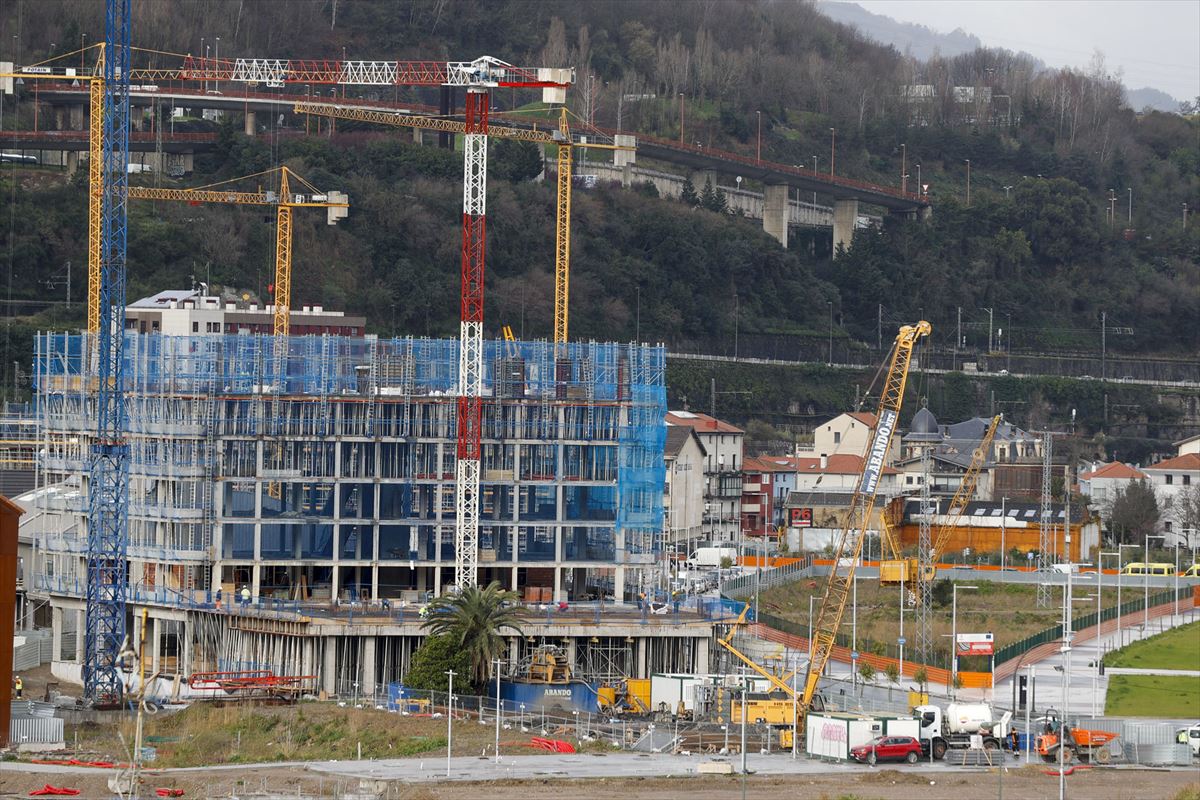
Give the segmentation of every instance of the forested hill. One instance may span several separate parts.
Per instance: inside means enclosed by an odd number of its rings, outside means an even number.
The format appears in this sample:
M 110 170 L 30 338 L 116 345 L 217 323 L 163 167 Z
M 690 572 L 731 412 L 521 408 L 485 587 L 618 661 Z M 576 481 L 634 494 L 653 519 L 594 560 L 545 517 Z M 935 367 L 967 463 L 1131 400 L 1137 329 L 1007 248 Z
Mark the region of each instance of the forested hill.
M 598 124 L 678 137 L 682 94 L 687 139 L 754 155 L 761 117 L 763 159 L 829 169 L 830 128 L 836 128 L 837 174 L 898 186 L 903 164 L 928 187 L 936 209 L 927 226 L 889 220 L 882 232 L 861 232 L 848 255 L 831 265 L 825 233 L 784 252 L 752 222 L 609 186 L 575 195 L 571 332 L 578 337 L 633 337 L 652 341 L 713 343 L 739 332 L 823 335 L 832 302 L 838 336 L 874 343 L 880 304 L 888 323 L 924 315 L 946 346 L 959 309 L 977 324 L 988 308 L 1005 317 L 1017 348 L 1098 348 L 1100 315 L 1133 334 L 1109 338 L 1110 349 L 1192 355 L 1200 351 L 1200 224 L 1183 229 L 1183 204 L 1200 209 L 1200 120 L 1171 113 L 1135 114 L 1101 60 L 1085 71 L 1041 71 L 1024 57 L 994 49 L 920 63 L 824 17 L 808 4 L 766 0 L 649 2 L 548 0 L 148 0 L 134 3 L 134 40 L 145 49 L 197 53 L 220 37 L 220 56 L 392 58 L 468 59 L 485 53 L 519 63 L 576 66 L 580 78 L 570 100 L 575 113 Z M 318 186 L 350 193 L 351 217 L 332 230 L 317 213 L 297 215 L 295 300 L 367 313 L 372 331 L 452 335 L 456 330 L 460 157 L 406 143 L 395 133 L 327 139 L 243 138 L 236 120 L 221 127 L 221 148 L 198 161 L 194 184 L 287 164 Z M 261 216 L 234 208 L 135 206 L 131 219 L 130 294 L 141 294 L 204 279 L 265 294 L 270 280 L 271 225 Z M 553 201 L 551 188 L 531 181 L 529 150 L 496 144 L 489 205 L 488 333 L 507 323 L 531 336 L 550 336 L 553 288 Z M 56 277 L 71 262 L 75 300 L 83 298 L 85 196 L 81 182 L 4 167 L 0 215 L 0 243 L 15 300 L 64 290 Z M 102 36 L 100 0 L 15 0 L 0 6 L 0 42 L 18 34 L 23 63 Z M 76 320 L 75 309 L 16 321 L 8 337 Z M 10 101 L 2 125 L 32 127 L 32 103 Z M 533 99 L 495 92 L 501 109 Z M 966 160 L 970 160 L 971 202 L 966 204 Z

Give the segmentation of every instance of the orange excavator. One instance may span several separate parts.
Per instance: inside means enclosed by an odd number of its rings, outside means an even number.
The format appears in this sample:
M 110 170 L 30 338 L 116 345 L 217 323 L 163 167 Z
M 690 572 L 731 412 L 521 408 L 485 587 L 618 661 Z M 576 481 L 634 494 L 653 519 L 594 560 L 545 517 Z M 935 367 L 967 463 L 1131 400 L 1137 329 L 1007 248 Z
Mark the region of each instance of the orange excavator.
M 1111 758 L 1110 742 L 1117 738 L 1118 734 L 1105 731 L 1069 727 L 1064 720 L 1060 720 L 1056 711 L 1050 708 L 1044 721 L 1042 733 L 1037 736 L 1035 742 L 1036 751 L 1046 763 L 1059 763 L 1061 746 L 1061 758 L 1064 765 L 1072 764 L 1077 757 L 1079 763 L 1108 763 Z

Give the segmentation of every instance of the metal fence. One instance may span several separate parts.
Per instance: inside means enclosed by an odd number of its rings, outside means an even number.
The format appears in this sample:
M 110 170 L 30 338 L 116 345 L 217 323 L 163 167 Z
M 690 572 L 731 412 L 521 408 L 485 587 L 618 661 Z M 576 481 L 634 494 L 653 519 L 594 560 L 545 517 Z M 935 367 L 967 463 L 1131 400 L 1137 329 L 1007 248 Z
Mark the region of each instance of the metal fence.
M 60 718 L 48 717 L 27 717 L 23 716 L 10 719 L 9 743 L 16 746 L 33 744 L 62 746 L 64 742 L 64 720 Z
M 51 659 L 52 643 L 51 629 L 36 629 L 27 631 L 21 631 L 16 635 L 24 637 L 24 643 L 14 647 L 13 656 L 13 669 L 14 673 L 31 670 L 44 663 L 48 663 Z
M 1138 611 L 1171 602 L 1177 599 L 1190 601 L 1193 591 L 1191 585 L 1179 587 L 1178 593 L 1173 590 L 1167 590 L 1150 595 L 1148 606 L 1143 596 L 1124 603 L 1119 607 L 1115 606 L 1102 609 L 1099 616 L 1101 623 Z M 1040 645 L 1060 640 L 1063 635 L 1063 625 L 1057 624 L 1009 645 L 996 650 L 993 663 L 1000 665 L 1023 654 Z M 1072 631 L 1078 631 L 1098 625 L 1096 611 L 1073 618 L 1072 623 Z
M 806 555 L 798 562 L 779 567 L 761 569 L 757 573 L 744 574 L 722 582 L 721 587 L 721 594 L 729 598 L 744 599 L 754 594 L 756 589 L 763 590 L 783 585 L 811 575 L 813 555 Z

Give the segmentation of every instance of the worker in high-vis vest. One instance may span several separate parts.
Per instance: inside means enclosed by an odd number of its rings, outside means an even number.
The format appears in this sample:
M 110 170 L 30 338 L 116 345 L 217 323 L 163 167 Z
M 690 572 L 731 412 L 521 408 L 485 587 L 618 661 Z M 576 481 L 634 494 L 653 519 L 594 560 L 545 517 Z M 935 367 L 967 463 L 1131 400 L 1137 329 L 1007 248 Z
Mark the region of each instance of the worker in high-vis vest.
M 15 699 L 19 700 L 22 699 L 23 691 L 23 681 L 20 675 L 16 676 L 14 681 Z

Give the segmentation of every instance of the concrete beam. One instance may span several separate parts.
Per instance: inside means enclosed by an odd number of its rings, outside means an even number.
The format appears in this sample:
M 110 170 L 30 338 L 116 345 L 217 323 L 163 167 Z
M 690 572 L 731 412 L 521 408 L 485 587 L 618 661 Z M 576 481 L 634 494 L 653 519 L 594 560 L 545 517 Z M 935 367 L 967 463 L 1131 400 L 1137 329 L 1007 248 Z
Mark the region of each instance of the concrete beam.
M 855 199 L 839 199 L 834 201 L 833 230 L 833 251 L 836 257 L 839 245 L 849 250 L 852 243 L 852 238 L 857 222 L 859 201 Z
M 790 213 L 789 200 L 790 187 L 784 184 L 766 186 L 764 193 L 763 228 L 766 233 L 776 239 L 786 249 L 788 245 L 788 226 Z

